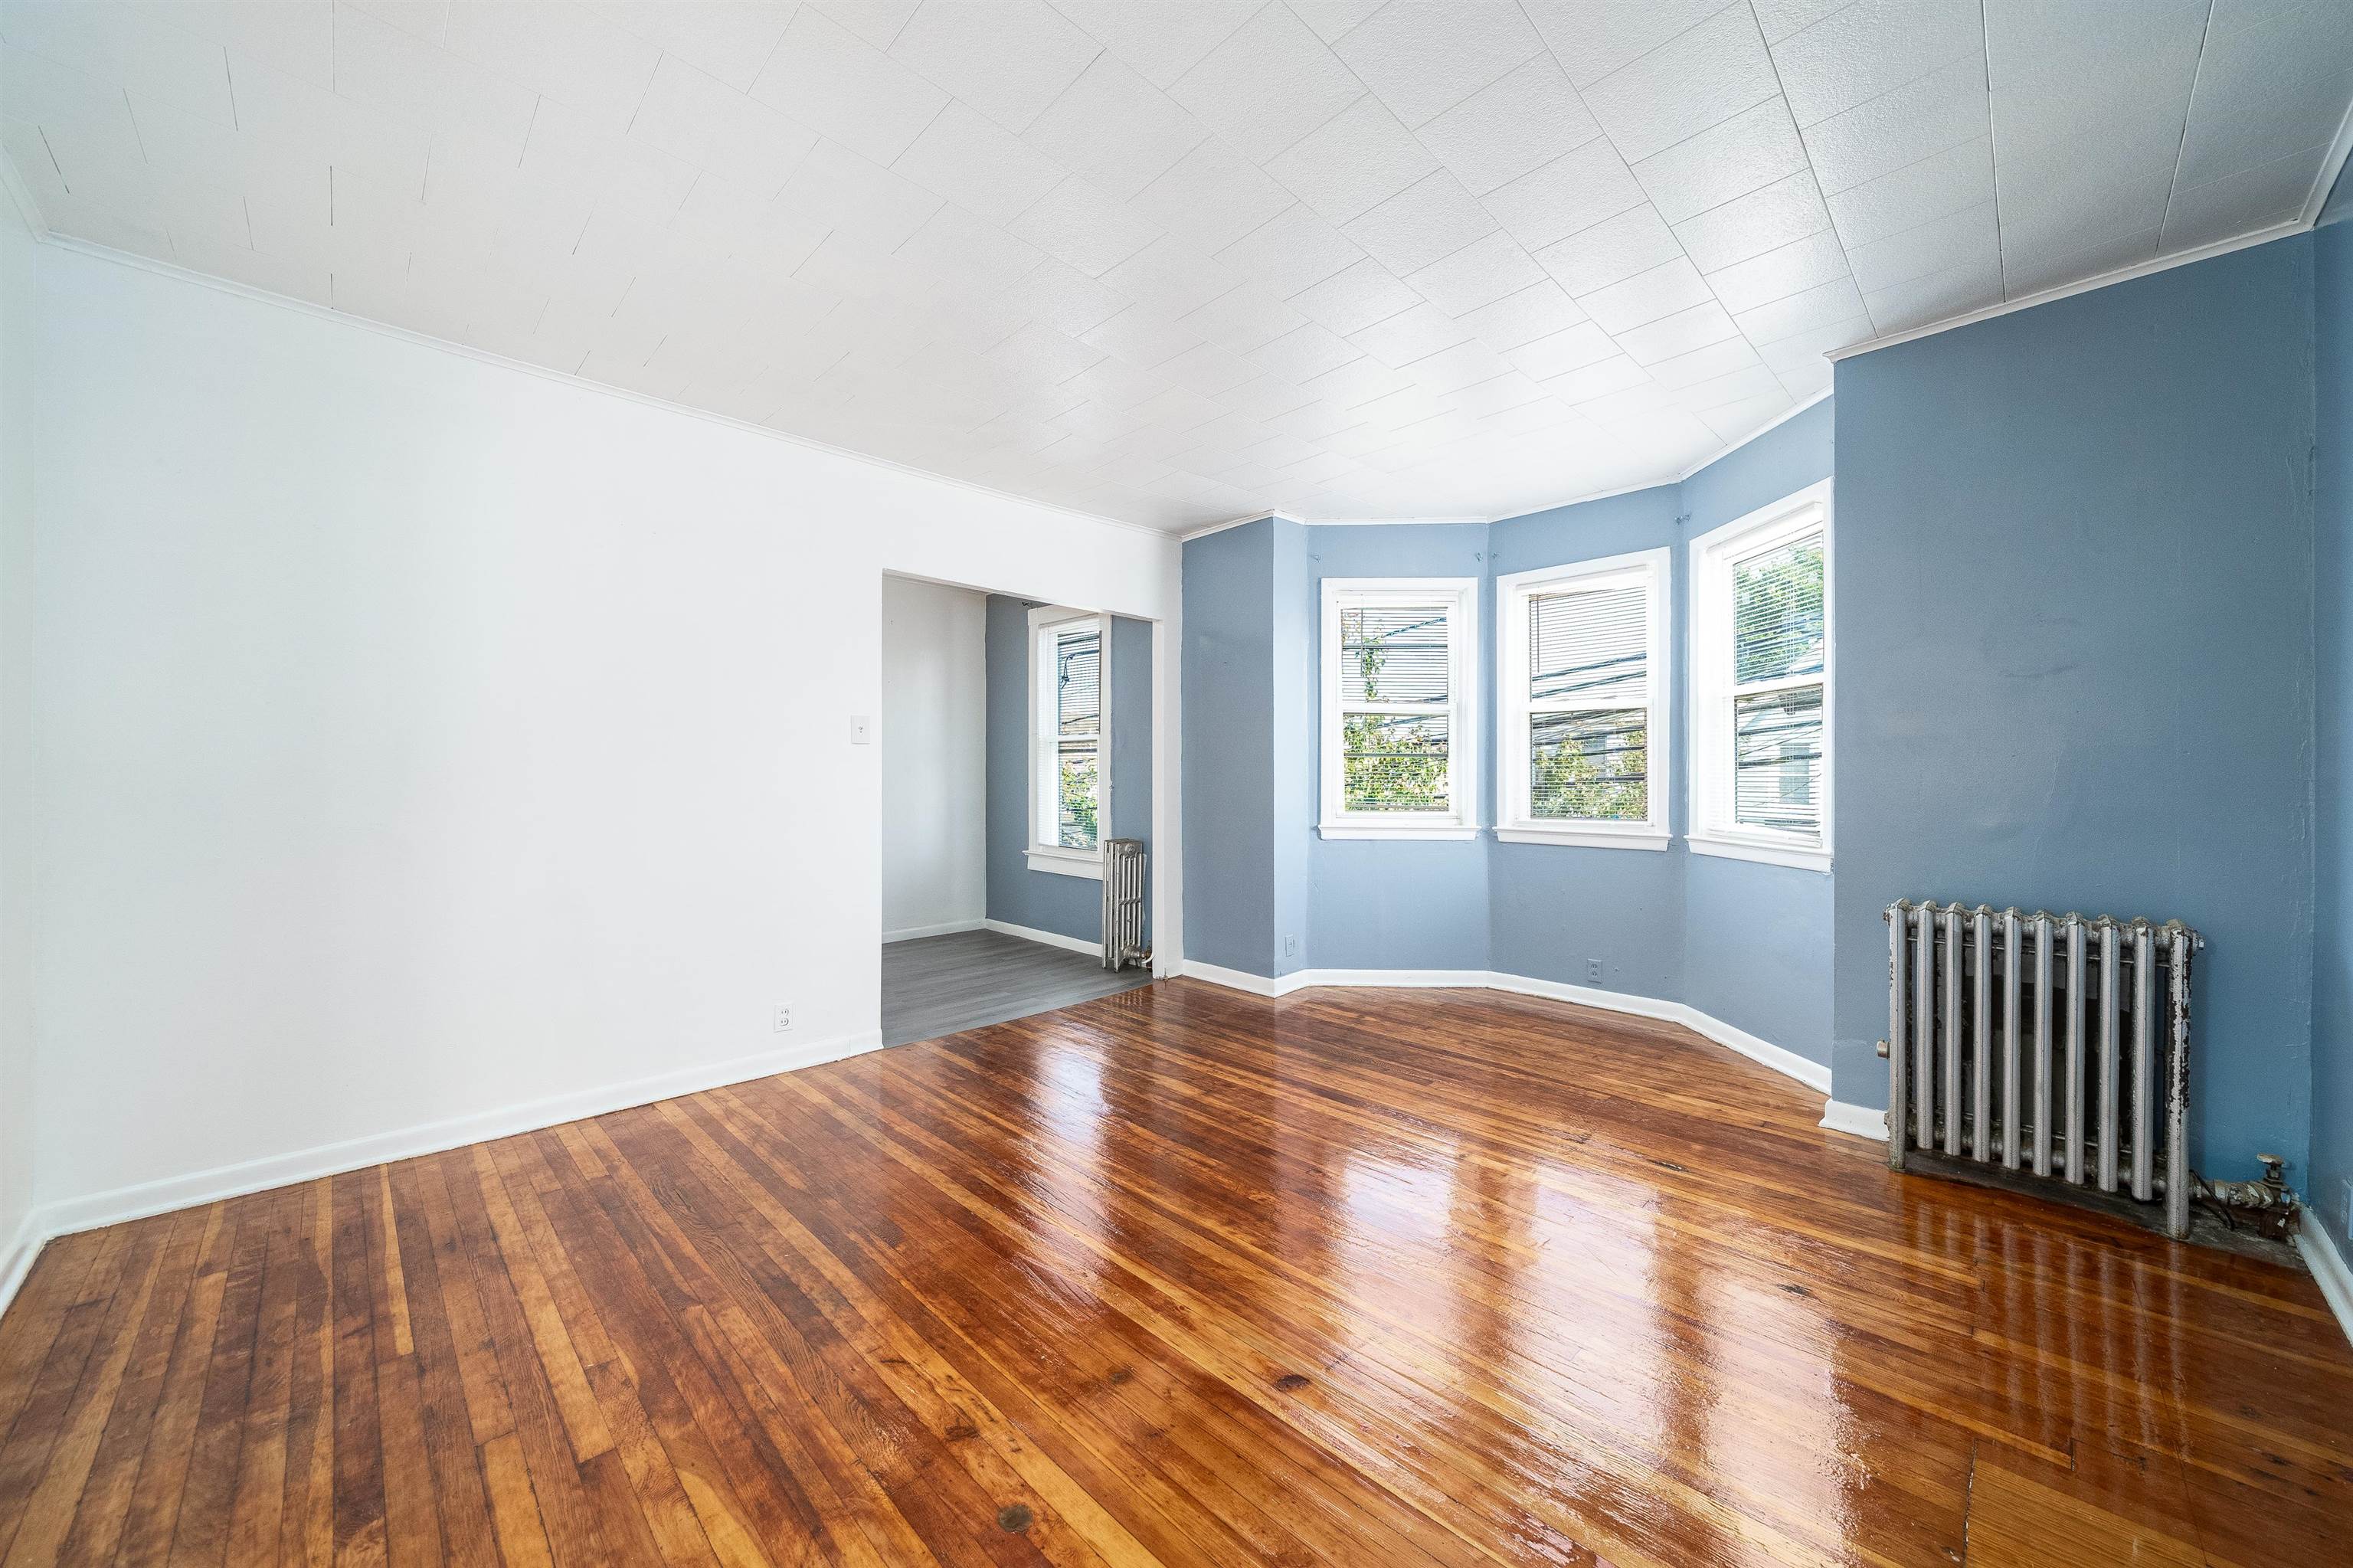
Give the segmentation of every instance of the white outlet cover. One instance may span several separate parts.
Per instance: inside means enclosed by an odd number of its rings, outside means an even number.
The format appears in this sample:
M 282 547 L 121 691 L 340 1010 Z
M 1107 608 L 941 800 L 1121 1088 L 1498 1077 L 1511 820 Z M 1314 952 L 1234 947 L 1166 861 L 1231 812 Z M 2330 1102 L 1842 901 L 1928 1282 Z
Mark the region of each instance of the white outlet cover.
M 850 739 L 852 744 L 860 746 L 871 744 L 871 718 L 866 715 L 853 715 L 850 720 Z

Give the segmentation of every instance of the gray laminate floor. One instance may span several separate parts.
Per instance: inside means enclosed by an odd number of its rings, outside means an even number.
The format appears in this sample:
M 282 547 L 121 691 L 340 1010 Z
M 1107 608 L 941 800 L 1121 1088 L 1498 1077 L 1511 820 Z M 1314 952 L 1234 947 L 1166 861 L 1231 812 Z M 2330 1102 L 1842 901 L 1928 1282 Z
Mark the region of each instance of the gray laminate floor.
M 881 1034 L 883 1045 L 906 1044 L 1048 1011 L 1150 983 L 1149 970 L 1133 967 L 1113 975 L 1097 959 L 984 929 L 885 944 L 881 950 Z

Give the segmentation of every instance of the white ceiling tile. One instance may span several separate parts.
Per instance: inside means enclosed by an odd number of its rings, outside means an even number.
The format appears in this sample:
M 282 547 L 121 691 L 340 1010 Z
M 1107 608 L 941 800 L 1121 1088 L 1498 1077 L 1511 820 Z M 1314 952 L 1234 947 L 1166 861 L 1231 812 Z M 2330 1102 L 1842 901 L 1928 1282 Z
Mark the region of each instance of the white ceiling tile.
M 1406 281 L 1418 292 L 1442 310 L 1458 317 L 1545 280 L 1547 274 L 1508 235 L 1497 230 L 1411 274 Z
M 1635 327 L 1613 334 L 1620 349 L 1646 367 L 1736 335 L 1738 330 L 1720 302 L 1712 300 Z
M 1548 54 L 1537 57 L 1418 128 L 1417 136 L 1475 194 L 1482 195 L 1538 168 L 1601 134 L 1600 128 Z
M 627 130 L 629 137 L 682 160 L 776 194 L 815 144 L 816 134 L 697 69 L 672 57 L 663 56 Z
M 1643 204 L 1642 191 L 1608 139 L 1598 137 L 1547 164 L 1484 196 L 1483 204 L 1513 236 L 1532 251 L 1543 249 L 1573 234 Z
M 1419 294 L 1368 257 L 1292 297 L 1289 302 L 1296 310 L 1336 333 L 1346 336 L 1423 302 Z
M 2001 257 L 2006 298 L 2014 299 L 2051 287 L 2142 263 L 2156 258 L 2162 235 L 2161 226 L 2108 238 L 2090 246 L 2055 253 L 2047 249 L 2012 245 L 2005 238 Z
M 1544 389 L 1535 381 L 1517 370 L 1508 370 L 1449 393 L 1444 399 L 1450 410 L 1470 414 L 1482 418 L 1526 406 L 1546 397 Z
M 1250 156 L 1262 162 L 1274 156 L 1355 101 L 1364 90 L 1355 75 L 1283 5 L 1267 4 L 1168 89 L 1175 99 Z
M 1735 334 L 1649 366 L 1649 375 L 1662 387 L 1671 391 L 1704 384 L 1760 363 L 1757 351 L 1746 337 Z
M 1775 44 L 1850 4 L 1852 0 L 1752 0 L 1752 8 L 1757 17 L 1761 31 L 1768 44 Z
M 397 111 L 427 125 L 465 127 L 501 138 L 520 149 L 530 129 L 537 96 L 530 90 L 442 51 L 368 16 L 355 13 L 338 16 L 335 43 L 335 92 L 352 101 L 384 111 Z
M 1242 285 L 1243 274 L 1224 262 L 1201 256 L 1171 237 L 1164 237 L 1103 276 L 1103 284 L 1136 302 L 1150 304 L 1178 318 Z M 1285 253 L 1294 265 L 1303 269 L 1305 262 L 1300 250 Z M 1273 286 L 1264 275 L 1252 271 L 1251 278 L 1271 292 Z
M 1290 0 L 1290 8 L 1313 28 L 1318 37 L 1328 43 L 1337 39 L 1369 19 L 1383 7 L 1387 0 Z
M 1025 315 L 1044 322 L 1068 336 L 1081 337 L 1129 307 L 1129 301 L 1067 264 L 1049 258 L 1001 292 L 999 299 Z
M 1627 158 L 1640 162 L 1778 95 L 1773 57 L 1768 55 L 1753 16 L 1746 5 L 1736 4 L 1583 90 L 1588 105 Z
M 961 102 L 950 102 L 892 166 L 894 172 L 998 225 L 1008 224 L 1067 177 L 1062 166 Z
M 1364 253 L 1344 235 L 1303 204 L 1296 204 L 1217 254 L 1217 260 L 1236 272 L 1249 277 L 1273 294 L 1287 298 L 1329 277 L 1360 259 Z
M 1983 51 L 1984 26 L 1980 0 L 1856 0 L 1818 22 L 1777 42 L 1771 49 L 1785 96 L 1799 125 L 1808 127 L 1923 76 L 1957 58 Z
M 1714 293 L 1687 258 L 1680 257 L 1610 286 L 1577 298 L 1580 306 L 1607 331 L 1616 334 L 1714 300 Z
M 1220 139 L 1212 135 L 1134 196 L 1131 206 L 1170 232 L 1182 234 L 1198 249 L 1211 254 L 1229 246 L 1293 206 L 1296 200 L 1283 186 L 1242 157 Z
M 948 96 L 916 73 L 874 48 L 811 6 L 798 9 L 750 90 L 753 97 L 863 155 L 886 164 L 896 160 L 945 106 Z
M 1674 403 L 1693 412 L 1702 413 L 1733 405 L 1770 398 L 1786 408 L 1788 400 L 1785 389 L 1770 367 L 1757 360 L 1738 370 L 1672 390 L 1670 395 Z
M 1805 147 L 1783 103 L 1775 99 L 1733 117 L 1636 165 L 1632 174 L 1669 222 L 1674 224 L 1807 168 Z
M 1824 192 L 1843 190 L 1989 132 L 1985 58 L 1974 52 L 1885 93 L 1808 126 L 1801 134 Z
M 1549 382 L 1554 378 L 1610 359 L 1622 357 L 1615 342 L 1597 324 L 1588 321 L 1520 345 L 1504 355 L 1517 369 L 1541 382 Z
M 1875 334 L 1868 316 L 1859 313 L 1846 320 L 1803 331 L 1788 337 L 1759 344 L 1760 356 L 1788 381 L 1792 367 L 1825 361 L 1824 356 L 1832 350 L 1871 338 Z
M 1831 216 L 1809 172 L 1801 171 L 1676 224 L 1674 235 L 1703 271 L 1720 271 L 1748 259 L 1831 228 Z
M 1983 263 L 1989 256 L 1999 261 L 2001 238 L 1996 225 L 1994 205 L 1988 202 L 1847 250 L 1849 263 L 1858 287 L 1866 291 L 1879 291 L 1967 262 Z
M 1041 259 L 1039 246 L 1026 242 L 999 226 L 987 221 L 953 204 L 945 204 L 893 254 L 903 262 L 931 270 L 939 279 L 938 289 L 990 294 L 999 293 L 1032 272 Z M 1061 256 L 1070 264 L 1082 265 L 1071 256 Z
M 170 11 L 113 5 L 26 4 L 19 0 L 0 13 L 0 34 L 9 45 L 79 71 L 104 79 L 119 90 L 131 90 L 197 117 L 232 127 L 236 124 L 225 48 L 219 42 L 184 29 L 166 19 Z M 11 116 L 23 117 L 23 111 L 10 108 Z
M 603 112 L 622 125 L 646 90 L 663 54 L 659 47 L 583 7 L 551 5 L 470 5 L 453 7 L 445 30 L 448 50 L 503 77 L 585 111 Z M 723 83 L 740 92 L 743 82 Z
M 1776 375 L 1794 402 L 1808 402 L 1834 389 L 1834 365 L 1824 355 L 1817 355 L 1776 369 Z M 1870 325 L 1866 318 L 1857 323 L 1857 335 L 1848 341 L 1858 342 L 1870 335 Z
M 1092 276 L 1099 277 L 1161 238 L 1159 228 L 1080 178 L 1071 175 L 1008 225 L 1011 232 Z
M 1654 208 L 1646 203 L 1577 232 L 1541 251 L 1535 259 L 1559 284 L 1572 293 L 1590 293 L 1683 255 L 1684 249 Z
M 169 23 L 225 48 L 233 58 L 258 63 L 331 90 L 332 85 L 332 6 L 328 0 L 185 0 L 170 6 Z
M 1391 368 L 1398 368 L 1465 341 L 1469 334 L 1449 313 L 1425 302 L 1351 334 L 1350 339 L 1358 348 Z
M 895 249 L 920 228 L 942 205 L 941 197 L 887 170 L 839 143 L 821 140 L 788 179 L 777 200 L 786 210 L 852 234 L 872 249 L 887 252 Z
M 1722 0 L 1528 0 L 1523 8 L 1576 84 L 1582 88 L 1631 63 L 1727 7 Z
M 1312 322 L 1243 355 L 1245 360 L 1261 372 L 1297 385 L 1347 364 L 1361 356 L 1361 351 L 1347 340 Z
M 1390 4 L 1334 42 L 1332 48 L 1365 84 L 1388 103 L 1407 124 L 1418 126 L 1462 101 L 1538 55 L 1545 48 L 1516 5 L 1487 3 L 1462 5 Z
M 679 5 L 670 0 L 635 0 L 604 7 L 617 24 L 739 90 L 750 90 L 762 65 L 769 60 L 797 9 L 790 0 L 747 0 L 744 3 Z
M 1059 10 L 1158 88 L 1166 89 L 1244 24 L 1260 7 L 1260 0 L 1056 0 Z
M 990 0 L 987 5 L 932 0 L 921 5 L 890 47 L 890 56 L 1013 132 L 1023 132 L 1077 79 L 1103 46 L 1041 0 Z
M 1890 334 L 1999 302 L 2003 296 L 2000 267 L 1974 260 L 1868 294 L 1863 300 L 1879 334 Z
M 2189 188 L 2289 152 L 2330 142 L 2344 114 L 2353 68 L 2353 8 L 2329 0 L 2282 9 L 2209 38 L 2200 63 L 2181 153 L 2181 184 Z
M 1795 405 L 1792 397 L 1777 383 L 1771 392 L 1702 410 L 1699 416 L 1720 439 L 1728 443 L 1744 440 L 1788 414 Z
M 1075 82 L 1033 122 L 1024 135 L 1029 143 L 1119 199 L 1130 199 L 1155 183 L 1210 134 L 1176 102 L 1107 52 L 1098 56 Z
M 1039 323 L 1033 323 L 1016 334 L 991 352 L 987 358 L 1026 375 L 1032 375 L 1050 383 L 1064 382 L 1104 358 L 1103 351 L 1075 340 Z
M 1739 313 L 1736 323 L 1749 341 L 1760 344 L 1776 342 L 1863 313 L 1864 300 L 1852 277 L 1841 276 L 1820 285 Z M 1995 277 L 1999 275 L 1998 264 L 1989 270 Z
M 1245 285 L 1219 297 L 1179 318 L 1179 326 L 1237 355 L 1243 355 L 1308 323 L 1310 319 L 1288 303 L 1277 300 L 1254 286 Z
M 1739 313 L 1848 275 L 1849 260 L 1834 232 L 1826 229 L 1704 276 L 1727 310 Z
M 2309 195 L 2324 148 L 2316 145 L 2174 194 L 2163 228 L 2160 249 L 2169 252 L 2200 246 L 2282 221 L 2298 214 Z
M 1345 233 L 1368 254 L 1401 276 L 1421 269 L 1495 230 L 1495 219 L 1449 172 L 1439 170 L 1342 228 Z
M 1266 163 L 1265 170 L 1330 222 L 1344 225 L 1420 181 L 1438 168 L 1438 163 L 1380 99 L 1366 95 Z
M 917 0 L 810 0 L 821 12 L 878 49 L 888 49 L 918 9 Z
M 1209 344 L 1176 356 L 1155 368 L 1178 387 L 1202 397 L 1213 397 L 1251 379 L 1255 372 L 1239 356 Z
M 1405 373 L 1417 384 L 1441 396 L 1514 372 L 1514 368 L 1490 347 L 1477 341 L 1467 341 L 1402 367 Z
M 1506 352 L 1587 320 L 1585 313 L 1558 284 L 1548 280 L 1462 316 L 1458 323 L 1497 352 Z
M 1995 189 L 1989 141 L 1980 138 L 1827 198 L 1830 210 L 1842 238 L 1849 245 L 1862 245 L 1961 209 L 1994 200 Z
M 1353 409 L 1411 387 L 1410 381 L 1395 369 L 1368 355 L 1312 379 L 1304 385 L 1313 397 L 1345 409 Z

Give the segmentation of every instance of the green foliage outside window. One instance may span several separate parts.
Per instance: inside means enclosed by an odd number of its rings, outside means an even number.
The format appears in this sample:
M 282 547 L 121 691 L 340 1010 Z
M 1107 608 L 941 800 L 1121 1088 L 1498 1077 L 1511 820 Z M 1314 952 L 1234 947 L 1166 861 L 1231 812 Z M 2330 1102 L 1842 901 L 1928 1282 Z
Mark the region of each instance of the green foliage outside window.
M 1098 842 L 1097 760 L 1093 756 L 1065 757 L 1061 760 L 1059 783 L 1059 806 L 1060 842 L 1063 848 L 1092 850 Z
M 1344 809 L 1351 812 L 1441 811 L 1451 809 L 1449 791 L 1450 736 L 1445 715 L 1353 714 L 1342 717 Z M 1365 702 L 1383 702 L 1378 681 L 1387 657 L 1377 639 L 1364 635 L 1362 611 L 1344 611 L 1342 645 L 1356 651 Z

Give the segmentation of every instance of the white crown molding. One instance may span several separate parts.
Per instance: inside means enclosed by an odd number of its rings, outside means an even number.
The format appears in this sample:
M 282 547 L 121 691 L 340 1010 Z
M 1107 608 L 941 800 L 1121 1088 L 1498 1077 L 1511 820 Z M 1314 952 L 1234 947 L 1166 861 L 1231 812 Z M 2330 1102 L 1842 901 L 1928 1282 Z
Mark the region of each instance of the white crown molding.
M 1272 979 L 1187 959 L 1179 970 L 1183 975 L 1262 997 L 1282 998 L 1306 988 L 1324 987 L 1485 989 L 1548 999 L 1679 1025 L 1825 1095 L 1831 1090 L 1831 1068 L 1683 1003 L 1490 970 L 1441 970 L 1307 969 Z
M 2301 215 L 2303 224 L 2308 228 L 2316 226 L 2322 209 L 2343 171 L 2349 153 L 2353 153 L 2353 103 L 2349 103 L 2319 169 Z
M 2353 1340 L 2353 1275 L 2334 1239 L 2322 1226 L 2317 1212 L 2307 1208 L 2294 1242 L 2306 1262 L 2341 1330 Z
M 1834 363 L 2083 294 L 2312 230 L 2311 221 L 2300 217 L 2227 239 L 2105 272 L 1895 333 L 1828 351 L 1827 356 Z
M 52 234 L 30 190 L 10 154 L 4 149 L 0 149 L 0 185 L 4 185 L 20 217 L 37 241 L 47 242 Z
M 167 262 L 48 230 L 44 226 L 35 235 L 43 243 L 78 254 L 419 345 L 561 385 L 654 408 L 1000 501 L 1055 513 L 1071 519 L 1145 535 L 1156 541 L 1175 542 L 1176 536 L 1166 530 L 1076 509 L 830 444 L 786 430 L 655 397 L 288 296 Z M 5 176 L 15 195 L 20 183 L 11 164 Z

